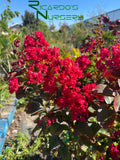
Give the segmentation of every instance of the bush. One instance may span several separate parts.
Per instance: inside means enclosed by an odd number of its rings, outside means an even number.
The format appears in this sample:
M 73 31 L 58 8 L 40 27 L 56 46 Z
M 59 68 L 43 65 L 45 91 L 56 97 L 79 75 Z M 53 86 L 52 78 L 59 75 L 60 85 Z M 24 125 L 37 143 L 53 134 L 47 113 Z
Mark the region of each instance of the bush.
M 64 53 L 61 60 L 59 48 L 50 48 L 42 33 L 37 31 L 34 34 L 26 36 L 24 41 L 24 45 L 21 49 L 18 41 L 14 44 L 19 47 L 18 58 L 17 62 L 12 63 L 13 71 L 8 75 L 9 83 L 9 89 L 10 93 L 16 92 L 16 96 L 19 100 L 23 97 L 28 97 L 28 103 L 25 110 L 27 114 L 35 115 L 39 117 L 35 120 L 36 126 L 33 130 L 33 133 L 39 130 L 39 137 L 43 136 L 46 143 L 41 147 L 41 152 L 45 154 L 52 154 L 53 157 L 66 160 L 73 159 L 92 159 L 96 160 L 103 159 L 119 159 L 120 151 L 120 135 L 119 124 L 120 120 L 119 109 L 120 98 L 119 93 L 120 82 L 119 81 L 120 75 L 119 71 L 120 47 L 119 39 L 115 39 L 111 45 L 106 42 L 102 37 L 103 32 L 101 28 L 103 26 L 102 21 L 106 23 L 111 23 L 107 17 L 102 16 L 99 19 L 99 23 L 94 31 L 94 37 L 88 37 L 81 48 L 81 52 L 86 54 L 83 54 L 73 60 L 68 57 L 64 57 Z M 115 23 L 113 23 L 113 29 L 120 25 Z M 113 35 L 120 33 L 118 32 L 112 31 Z

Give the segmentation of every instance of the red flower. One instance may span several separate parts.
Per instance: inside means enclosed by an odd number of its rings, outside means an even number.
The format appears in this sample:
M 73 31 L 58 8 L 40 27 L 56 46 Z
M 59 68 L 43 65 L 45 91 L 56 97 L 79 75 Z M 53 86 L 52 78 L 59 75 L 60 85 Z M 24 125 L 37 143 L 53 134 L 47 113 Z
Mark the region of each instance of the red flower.
M 98 70 L 99 74 L 100 73 L 106 70 L 106 67 L 103 63 L 102 65 L 102 60 L 101 59 L 96 62 L 96 66 Z
M 70 112 L 71 110 L 72 116 L 72 120 L 76 120 L 81 119 L 81 121 L 85 121 L 85 118 L 89 117 L 88 116 L 88 104 L 85 99 L 85 97 L 81 95 L 80 90 L 76 88 L 76 90 L 67 89 L 62 91 L 62 97 L 61 95 L 58 99 L 57 97 L 57 104 L 61 109 L 64 108 L 69 108 Z
M 83 93 L 86 97 L 89 102 L 90 102 L 94 100 L 94 95 L 91 93 L 92 89 L 96 87 L 96 84 L 92 83 L 93 84 L 88 84 L 84 86 L 83 87 Z
M 112 160 L 120 160 L 120 145 L 116 146 L 113 145 L 115 144 L 111 144 L 109 148 L 112 158 Z
M 120 130 L 116 131 L 113 133 L 113 139 L 115 139 L 116 140 L 119 135 L 120 138 Z
M 19 87 L 18 86 L 18 79 L 17 78 L 13 78 L 9 80 L 9 91 L 11 94 L 17 91 Z
M 96 84 L 92 83 L 93 84 L 88 84 L 84 86 L 83 87 L 83 93 L 85 96 L 88 102 L 92 102 L 96 97 L 99 101 L 103 102 L 104 100 L 104 96 L 100 95 L 97 95 L 96 93 L 96 95 L 91 92 L 96 86 Z
M 76 63 L 78 63 L 80 68 L 83 70 L 89 65 L 91 64 L 91 62 L 86 55 L 82 55 L 76 59 Z
M 110 56 L 110 54 L 106 47 L 104 47 L 103 49 L 102 47 L 100 54 L 101 60 L 104 60 Z

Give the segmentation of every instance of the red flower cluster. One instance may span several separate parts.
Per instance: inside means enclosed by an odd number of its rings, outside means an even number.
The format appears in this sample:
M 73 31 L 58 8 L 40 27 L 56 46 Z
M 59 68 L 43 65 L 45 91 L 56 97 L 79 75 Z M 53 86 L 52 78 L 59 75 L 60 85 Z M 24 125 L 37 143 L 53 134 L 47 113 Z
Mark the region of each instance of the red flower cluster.
M 83 70 L 89 65 L 91 64 L 91 62 L 86 55 L 82 55 L 76 59 L 76 63 L 78 63 L 80 68 Z
M 88 84 L 84 86 L 83 87 L 83 92 L 86 97 L 88 101 L 89 102 L 93 101 L 95 96 L 93 95 L 91 94 L 93 93 L 89 93 L 93 90 L 92 89 L 96 87 L 96 84 L 92 83 L 94 84 Z
M 41 126 L 41 124 L 44 118 L 46 118 L 45 124 L 46 126 L 50 126 L 51 124 L 56 122 L 56 119 L 55 118 L 51 120 L 48 118 L 50 117 L 44 116 L 40 119 L 40 122 L 36 124 L 39 126 Z
M 112 46 L 112 50 L 111 48 L 110 51 L 105 47 L 100 50 L 100 59 L 96 61 L 96 68 L 97 68 L 99 73 L 103 72 L 105 74 L 102 76 L 106 76 L 106 72 L 108 76 L 108 71 L 112 71 L 114 72 L 116 71 L 118 76 L 120 68 L 120 62 L 119 64 L 120 60 L 120 44 L 119 42 L 116 46 Z M 115 78 L 111 76 L 110 76 L 108 77 Z M 111 74 L 110 72 L 109 74 Z
M 115 147 L 113 143 L 112 146 L 111 144 L 109 148 L 112 158 L 112 160 L 120 160 L 120 145 L 116 146 Z
M 90 37 L 88 38 L 89 40 L 90 41 L 84 44 L 83 45 L 80 49 L 81 53 L 86 52 L 84 53 L 88 52 L 91 53 L 96 45 L 97 44 L 95 40 Z
M 75 88 L 77 89 L 74 91 L 70 89 L 67 89 L 62 92 L 62 96 L 60 96 L 57 100 L 57 105 L 61 107 L 59 108 L 64 108 L 69 107 L 69 108 L 71 111 L 72 115 L 72 119 L 74 120 L 78 120 L 80 117 L 81 121 L 85 121 L 85 117 L 88 117 L 88 111 L 87 106 L 88 108 L 88 103 L 86 101 L 85 97 L 82 95 L 81 94 L 79 88 Z
M 101 59 L 97 61 L 96 64 L 96 68 L 97 68 L 99 73 L 106 71 L 106 67 L 102 60 Z
M 36 31 L 35 32 L 35 37 L 32 35 L 30 35 L 26 36 L 25 40 L 24 41 L 24 46 L 26 47 L 30 46 L 35 47 L 48 47 L 49 45 L 46 40 L 45 40 L 43 35 L 42 32 Z
M 11 94 L 17 91 L 18 89 L 18 79 L 17 78 L 13 78 L 9 80 L 9 91 Z
M 111 144 L 109 148 L 109 150 L 113 160 L 119 160 L 120 158 L 120 144 L 116 145 L 116 146 L 113 144 Z M 111 139 L 114 141 L 117 141 L 118 140 L 119 142 L 120 138 L 120 130 L 116 131 L 113 133 L 113 135 Z
M 86 98 L 88 102 L 91 102 L 96 99 L 102 102 L 104 102 L 104 96 L 96 94 L 94 94 L 91 92 L 97 85 L 94 83 L 90 84 L 88 84 L 82 87 L 83 94 Z
M 114 140 L 115 139 L 119 136 L 120 138 L 120 130 L 116 131 L 113 133 Z
M 91 64 L 91 62 L 86 55 L 81 55 L 81 56 L 77 58 L 76 62 L 68 58 L 63 59 L 65 60 L 60 59 L 60 57 L 59 48 L 54 47 L 53 49 L 47 47 L 49 46 L 41 32 L 40 32 L 35 31 L 35 36 L 33 35 L 27 35 L 24 41 L 24 51 L 19 53 L 19 57 L 18 62 L 14 62 L 14 70 L 18 68 L 23 70 L 24 68 L 24 74 L 22 71 L 22 75 L 24 75 L 24 81 L 22 76 L 22 81 L 21 85 L 28 86 L 26 85 L 31 86 L 31 85 L 36 86 L 39 84 L 39 90 L 43 89 L 46 93 L 47 92 L 51 93 L 60 109 L 64 108 L 68 108 L 71 111 L 73 120 L 77 120 L 80 118 L 83 122 L 88 116 L 88 105 L 87 100 L 91 102 L 94 98 L 90 91 L 94 88 L 95 84 L 89 84 L 85 86 L 83 86 L 84 92 L 81 91 L 80 86 L 77 86 L 78 82 L 80 85 L 80 80 L 85 76 L 83 73 L 87 66 Z M 13 92 L 18 90 L 18 83 L 16 78 L 14 78 L 12 84 L 12 80 L 10 80 L 10 92 L 13 93 Z
M 110 58 L 110 54 L 108 49 L 106 48 L 108 47 L 103 47 L 105 48 L 101 48 L 100 53 L 100 59 L 96 61 L 96 69 L 97 67 L 99 74 L 102 70 L 102 72 L 105 72 L 107 68 L 106 63 L 109 59 Z
M 110 55 L 109 50 L 108 52 L 107 47 L 105 47 L 101 49 L 100 56 L 101 60 L 107 60 Z
M 17 47 L 21 46 L 19 45 L 20 41 L 21 40 L 16 39 L 14 42 L 14 45 Z
M 120 44 L 119 42 L 116 46 L 112 46 L 112 51 L 111 49 L 112 54 L 111 52 L 112 57 L 108 59 L 106 63 L 109 68 L 111 69 L 120 70 L 120 62 L 119 64 L 120 60 Z

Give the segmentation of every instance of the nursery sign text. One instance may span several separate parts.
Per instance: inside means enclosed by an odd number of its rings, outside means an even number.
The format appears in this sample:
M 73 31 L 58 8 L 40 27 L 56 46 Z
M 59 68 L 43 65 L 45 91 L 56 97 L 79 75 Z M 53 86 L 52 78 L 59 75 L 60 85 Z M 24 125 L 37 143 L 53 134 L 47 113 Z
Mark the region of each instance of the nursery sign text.
M 58 20 L 82 20 L 84 19 L 83 15 L 63 15 L 65 14 L 61 15 L 57 15 L 59 14 L 55 15 L 51 15 L 51 16 L 47 13 L 53 10 L 59 11 L 66 10 L 66 11 L 71 10 L 71 11 L 74 10 L 78 10 L 78 5 L 40 5 L 40 2 L 37 0 L 29 0 L 29 7 L 30 7 L 36 10 L 36 19 L 37 17 L 37 20 L 39 15 L 43 17 L 44 19 L 49 20 L 55 20 L 53 19 Z M 44 15 L 43 13 L 44 11 Z

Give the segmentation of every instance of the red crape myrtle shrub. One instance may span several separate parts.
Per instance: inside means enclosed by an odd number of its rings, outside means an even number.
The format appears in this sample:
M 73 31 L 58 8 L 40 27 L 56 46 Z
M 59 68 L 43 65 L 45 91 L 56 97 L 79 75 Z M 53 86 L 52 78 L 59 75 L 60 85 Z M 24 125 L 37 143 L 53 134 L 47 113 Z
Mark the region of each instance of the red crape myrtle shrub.
M 96 84 L 89 84 L 89 88 L 88 86 L 86 90 L 86 87 L 82 86 L 84 88 L 84 92 L 81 92 L 80 86 L 76 86 L 77 82 L 84 77 L 83 70 L 91 63 L 89 59 L 84 55 L 78 58 L 75 62 L 69 58 L 65 58 L 64 60 L 60 59 L 60 57 L 59 48 L 54 47 L 53 49 L 49 47 L 48 43 L 45 40 L 42 33 L 36 31 L 35 36 L 31 35 L 26 36 L 25 40 L 24 41 L 24 51 L 19 53 L 18 61 L 13 63 L 12 64 L 14 72 L 10 75 L 9 82 L 9 87 L 10 93 L 12 93 L 18 91 L 23 87 L 23 88 L 38 86 L 39 90 L 45 90 L 43 91 L 51 94 L 51 98 L 50 99 L 54 100 L 58 107 L 59 105 L 59 109 L 65 108 L 69 108 L 72 114 L 72 118 L 73 120 L 77 120 L 80 118 L 83 122 L 87 117 L 88 119 L 88 106 L 87 99 L 89 96 L 89 99 L 93 100 L 93 95 L 89 93 L 91 91 L 93 87 L 91 86 L 96 86 Z M 22 72 L 21 75 L 24 75 L 24 77 L 20 77 L 16 78 L 13 77 L 13 74 L 16 73 L 15 76 L 18 77 L 16 76 Z M 58 97 L 58 92 L 60 92 L 60 94 Z
M 51 48 L 41 32 L 36 31 L 34 35 L 32 34 L 25 37 L 23 46 L 20 48 L 20 41 L 16 40 L 14 45 L 20 50 L 18 51 L 14 52 L 18 57 L 17 61 L 11 63 L 13 71 L 8 74 L 6 79 L 9 79 L 9 89 L 10 93 L 16 93 L 16 97 L 20 99 L 24 97 L 29 102 L 25 108 L 26 113 L 33 115 L 38 115 L 38 118 L 35 120 L 36 126 L 33 130 L 33 134 L 36 130 L 40 130 L 39 136 L 42 136 L 45 143 L 41 148 L 41 152 L 44 154 L 50 153 L 51 155 L 61 159 L 68 160 L 72 157 L 75 159 L 95 158 L 93 159 L 108 159 L 112 158 L 115 159 L 115 155 L 119 159 L 120 147 L 119 149 L 120 140 L 116 134 L 116 128 L 119 128 L 120 117 L 119 112 L 120 101 L 119 90 L 120 84 L 119 80 L 120 76 L 119 72 L 120 52 L 120 42 L 115 41 L 114 45 L 108 46 L 104 42 L 101 37 L 102 33 L 101 26 L 102 28 L 102 20 L 106 23 L 110 22 L 102 16 L 102 19 L 98 27 L 99 33 L 94 38 L 90 37 L 86 44 L 84 43 L 81 50 L 86 53 L 79 57 L 74 61 L 68 57 L 64 59 L 60 59 L 60 52 L 58 47 Z

